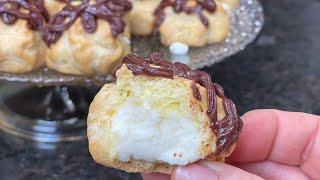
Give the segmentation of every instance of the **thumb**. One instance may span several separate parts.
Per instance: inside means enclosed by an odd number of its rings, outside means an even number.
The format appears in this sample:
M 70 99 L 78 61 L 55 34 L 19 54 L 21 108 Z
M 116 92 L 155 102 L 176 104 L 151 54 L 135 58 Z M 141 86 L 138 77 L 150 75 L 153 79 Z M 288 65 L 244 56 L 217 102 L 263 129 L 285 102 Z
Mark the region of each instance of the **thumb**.
M 172 175 L 172 179 L 175 180 L 223 180 L 244 180 L 248 179 L 253 180 L 262 180 L 262 178 L 256 175 L 250 173 L 238 168 L 224 163 L 207 161 L 200 161 L 199 163 L 195 164 L 188 165 L 183 167 L 177 167 L 173 173 Z

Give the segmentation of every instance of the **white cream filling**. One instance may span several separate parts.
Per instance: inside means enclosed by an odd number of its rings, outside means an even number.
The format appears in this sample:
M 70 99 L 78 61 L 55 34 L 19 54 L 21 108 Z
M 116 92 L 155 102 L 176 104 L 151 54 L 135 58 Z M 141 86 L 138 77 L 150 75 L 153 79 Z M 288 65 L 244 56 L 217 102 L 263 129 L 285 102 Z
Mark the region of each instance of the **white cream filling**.
M 144 160 L 150 162 L 160 161 L 168 163 L 172 165 L 185 165 L 191 162 L 197 161 L 200 157 L 199 148 L 201 144 L 201 134 L 197 132 L 197 128 L 195 124 L 184 115 L 177 110 L 173 109 L 163 115 L 160 115 L 160 111 L 153 107 L 151 102 L 142 101 L 137 98 L 128 98 L 119 108 L 112 120 L 111 125 L 111 131 L 114 136 L 115 152 L 118 156 L 118 159 L 123 162 L 126 162 L 133 158 L 137 160 Z

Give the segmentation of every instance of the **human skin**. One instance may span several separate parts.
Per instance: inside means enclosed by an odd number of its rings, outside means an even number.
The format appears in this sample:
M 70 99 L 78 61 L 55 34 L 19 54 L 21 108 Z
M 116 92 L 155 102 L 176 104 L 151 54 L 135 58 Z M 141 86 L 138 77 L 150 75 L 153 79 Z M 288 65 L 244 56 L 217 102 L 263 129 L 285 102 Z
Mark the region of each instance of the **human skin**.
M 206 161 L 202 161 L 182 167 L 177 167 L 171 175 L 157 174 L 159 173 L 149 174 L 142 174 L 144 180 L 183 180 L 199 179 L 203 180 L 208 179 L 212 180 L 219 179 L 229 180 L 248 179 L 254 180 L 259 179 L 279 179 L 287 180 L 320 179 L 320 116 L 303 113 L 293 112 L 288 112 L 276 110 L 255 110 L 249 112 L 242 116 L 244 127 L 237 142 L 237 146 L 233 154 L 227 160 L 228 164 L 224 163 Z

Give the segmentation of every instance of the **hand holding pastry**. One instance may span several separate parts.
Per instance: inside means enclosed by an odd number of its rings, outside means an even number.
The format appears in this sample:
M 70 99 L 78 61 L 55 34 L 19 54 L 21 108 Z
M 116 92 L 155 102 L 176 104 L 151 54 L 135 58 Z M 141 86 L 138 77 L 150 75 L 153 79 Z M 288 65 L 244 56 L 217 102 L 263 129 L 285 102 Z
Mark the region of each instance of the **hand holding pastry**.
M 176 168 L 172 174 L 171 179 L 179 180 L 208 179 L 229 179 L 234 180 L 251 179 L 255 180 L 268 179 L 319 179 L 320 175 L 320 163 L 318 160 L 320 156 L 320 116 L 297 112 L 288 112 L 276 110 L 255 110 L 247 113 L 242 117 L 244 123 L 244 127 L 240 136 L 237 142 L 237 146 L 233 154 L 227 159 L 230 164 L 208 161 L 203 161 L 183 167 Z M 162 174 L 143 174 L 144 180 L 169 180 L 171 176 Z
M 148 58 L 141 58 L 130 54 L 124 58 L 121 67 L 116 72 L 116 82 L 104 86 L 95 98 L 90 107 L 88 118 L 88 133 L 90 153 L 97 162 L 109 167 L 113 167 L 131 172 L 158 172 L 170 174 L 175 166 L 182 166 L 203 159 L 222 161 L 231 154 L 236 144 L 236 140 L 242 128 L 242 122 L 237 113 L 234 103 L 225 96 L 222 87 L 216 83 L 212 83 L 209 75 L 203 71 L 192 70 L 182 63 L 172 63 L 163 59 L 159 53 L 154 53 Z

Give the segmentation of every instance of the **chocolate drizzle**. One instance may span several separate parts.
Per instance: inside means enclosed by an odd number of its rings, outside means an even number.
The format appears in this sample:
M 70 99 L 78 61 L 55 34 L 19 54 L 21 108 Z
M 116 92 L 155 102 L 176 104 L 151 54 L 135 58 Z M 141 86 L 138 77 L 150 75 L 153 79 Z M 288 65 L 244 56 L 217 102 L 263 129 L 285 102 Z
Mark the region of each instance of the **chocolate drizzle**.
M 83 27 L 88 33 L 92 33 L 96 31 L 97 27 L 97 19 L 101 19 L 106 20 L 110 24 L 112 32 L 113 37 L 115 37 L 121 33 L 124 32 L 126 24 L 122 18 L 127 11 L 131 10 L 132 4 L 127 0 L 95 0 L 95 3 L 93 3 L 89 0 L 82 0 L 82 3 L 78 5 L 72 5 L 72 1 L 68 0 L 61 0 L 59 1 L 67 3 L 67 6 L 50 19 L 49 23 L 45 27 L 42 33 L 43 40 L 50 46 L 51 44 L 56 42 L 62 35 L 63 31 L 68 30 L 75 21 L 80 16 Z
M 19 19 L 17 18 L 25 19 L 28 23 L 28 27 L 33 30 L 41 30 L 43 27 L 45 22 L 49 20 L 49 15 L 44 5 L 44 1 L 42 0 L 0 0 L 0 16 L 2 20 L 5 24 L 13 24 Z
M 185 78 L 193 81 L 192 86 L 194 97 L 199 101 L 201 100 L 201 96 L 198 88 L 196 84 L 199 84 L 207 89 L 208 108 L 206 113 L 211 121 L 211 125 L 210 126 L 217 136 L 216 147 L 217 145 L 217 150 L 214 156 L 218 156 L 222 154 L 226 150 L 235 142 L 242 129 L 243 124 L 238 114 L 234 103 L 224 95 L 224 90 L 220 85 L 216 83 L 212 83 L 210 75 L 205 72 L 197 70 L 192 70 L 186 65 L 179 62 L 174 63 L 174 64 L 164 59 L 160 53 L 153 53 L 148 58 L 144 58 L 138 57 L 134 55 L 128 55 L 123 59 L 123 63 L 136 75 L 144 75 L 168 78 L 172 79 L 176 76 Z M 217 100 L 216 96 L 220 97 L 223 101 L 223 107 L 225 111 L 225 117 L 218 121 L 217 112 Z M 151 64 L 156 66 L 150 66 Z
M 174 10 L 176 13 L 185 12 L 188 14 L 194 13 L 195 14 L 199 17 L 204 25 L 208 27 L 209 23 L 207 17 L 203 14 L 203 10 L 207 10 L 208 12 L 212 13 L 216 11 L 216 5 L 214 1 L 215 0 L 195 0 L 191 1 L 187 0 L 162 0 L 156 9 L 155 8 L 154 14 L 156 17 L 155 23 L 158 28 L 164 20 L 166 15 L 164 11 L 166 7 L 171 6 Z M 188 7 L 188 2 L 194 2 L 195 6 L 190 7 L 189 5 Z

